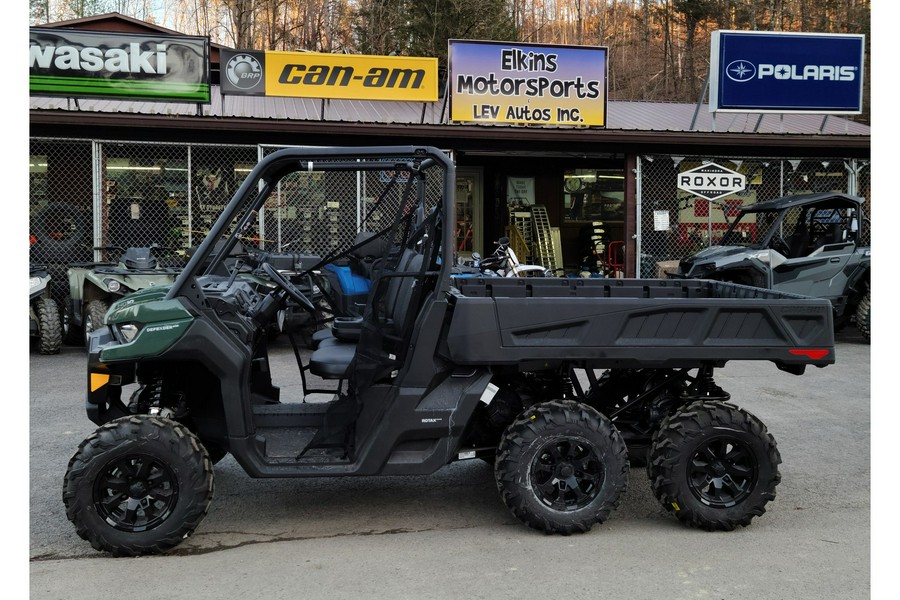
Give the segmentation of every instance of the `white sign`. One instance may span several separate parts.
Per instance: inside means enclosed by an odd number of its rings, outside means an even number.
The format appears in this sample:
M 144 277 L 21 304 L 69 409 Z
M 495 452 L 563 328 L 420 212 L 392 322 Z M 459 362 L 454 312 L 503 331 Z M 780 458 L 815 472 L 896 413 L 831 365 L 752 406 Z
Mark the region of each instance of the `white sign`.
M 668 231 L 670 227 L 670 220 L 669 211 L 665 210 L 654 210 L 654 231 Z
M 746 186 L 746 176 L 714 163 L 708 163 L 698 167 L 678 174 L 677 188 L 708 200 L 712 200 L 744 190 Z

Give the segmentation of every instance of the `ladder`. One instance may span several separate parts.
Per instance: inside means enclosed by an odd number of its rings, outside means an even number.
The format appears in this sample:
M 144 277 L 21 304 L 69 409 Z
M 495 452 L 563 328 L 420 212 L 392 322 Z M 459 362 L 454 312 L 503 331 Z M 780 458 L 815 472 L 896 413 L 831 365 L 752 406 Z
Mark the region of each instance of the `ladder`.
M 533 251 L 533 239 L 532 212 L 526 207 L 518 207 L 510 211 L 509 218 L 509 227 L 518 231 L 520 236 L 508 235 L 511 241 L 518 237 L 522 246 L 514 249 L 520 261 L 527 262 Z
M 534 242 L 533 251 L 535 251 L 535 262 L 555 273 L 558 267 L 556 257 L 556 253 L 554 249 L 553 236 L 546 207 L 542 205 L 534 205 L 532 209 L 534 232 Z

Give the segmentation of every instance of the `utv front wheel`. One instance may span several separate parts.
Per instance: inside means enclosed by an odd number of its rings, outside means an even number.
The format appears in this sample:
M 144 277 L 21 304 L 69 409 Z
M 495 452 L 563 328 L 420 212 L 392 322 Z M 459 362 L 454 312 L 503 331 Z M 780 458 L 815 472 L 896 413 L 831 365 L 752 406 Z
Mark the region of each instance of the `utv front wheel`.
M 503 501 L 516 517 L 530 527 L 552 533 L 568 535 L 574 532 L 586 532 L 595 524 L 606 520 L 626 488 L 628 473 L 627 449 L 619 433 L 610 420 L 589 406 L 571 401 L 551 401 L 532 407 L 508 427 L 501 441 L 495 466 L 495 476 Z
M 102 326 L 106 314 L 109 308 L 108 302 L 102 300 L 92 300 L 85 306 L 84 325 L 84 333 L 85 343 L 89 345 L 90 333 Z
M 208 455 L 198 439 L 185 427 L 171 420 L 140 415 L 120 418 L 104 425 L 83 441 L 70 461 L 64 482 L 63 497 L 68 519 L 75 525 L 77 533 L 97 550 L 110 552 L 114 556 L 133 556 L 161 553 L 176 546 L 194 531 L 206 514 L 213 495 L 213 468 Z
M 666 419 L 653 438 L 648 469 L 652 489 L 661 504 L 681 521 L 691 526 L 711 531 L 719 530 L 730 531 L 736 527 L 749 525 L 753 517 L 762 515 L 768 502 L 775 498 L 775 489 L 780 481 L 779 465 L 781 460 L 775 441 L 762 422 L 748 412 L 728 403 L 700 401 L 686 406 Z

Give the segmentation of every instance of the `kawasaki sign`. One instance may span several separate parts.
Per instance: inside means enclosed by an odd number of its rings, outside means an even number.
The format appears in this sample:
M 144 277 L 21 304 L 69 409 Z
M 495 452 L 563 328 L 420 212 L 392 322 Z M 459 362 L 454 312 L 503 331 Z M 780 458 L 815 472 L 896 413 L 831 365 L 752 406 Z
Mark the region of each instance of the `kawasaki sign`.
M 121 97 L 148 100 L 197 102 L 206 103 L 210 102 L 209 67 L 209 38 L 201 37 L 130 34 L 64 29 L 30 28 L 30 94 L 77 97 Z
M 717 31 L 712 33 L 710 77 L 710 111 L 845 114 L 859 114 L 862 109 L 864 50 L 864 36 L 852 34 L 823 34 L 745 31 Z

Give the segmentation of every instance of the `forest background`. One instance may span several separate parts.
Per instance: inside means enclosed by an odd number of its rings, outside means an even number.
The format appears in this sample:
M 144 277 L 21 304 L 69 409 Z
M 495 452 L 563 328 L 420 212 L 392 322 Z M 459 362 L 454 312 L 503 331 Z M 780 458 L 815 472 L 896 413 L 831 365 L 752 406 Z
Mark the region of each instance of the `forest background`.
M 212 42 L 238 49 L 272 50 L 438 57 L 441 70 L 446 68 L 447 39 L 503 40 L 534 43 L 605 46 L 609 48 L 608 92 L 610 100 L 698 102 L 708 73 L 710 33 L 717 30 L 744 30 L 866 34 L 863 113 L 855 120 L 870 123 L 871 0 L 29 0 L 31 26 L 115 12 L 191 35 L 208 36 Z

